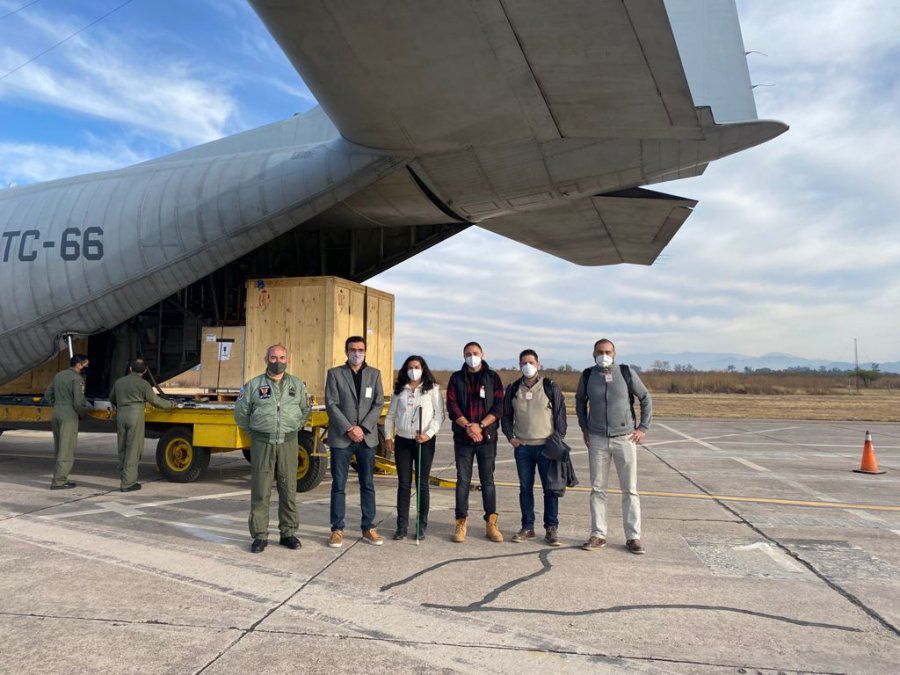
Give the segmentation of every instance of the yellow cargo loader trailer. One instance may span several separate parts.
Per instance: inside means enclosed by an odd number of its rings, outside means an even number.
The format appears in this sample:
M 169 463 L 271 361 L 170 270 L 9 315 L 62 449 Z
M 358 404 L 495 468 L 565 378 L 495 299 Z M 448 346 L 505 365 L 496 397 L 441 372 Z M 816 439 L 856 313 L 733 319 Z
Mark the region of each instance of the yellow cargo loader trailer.
M 155 455 L 157 468 L 169 481 L 187 483 L 200 479 L 208 467 L 212 454 L 241 450 L 249 462 L 250 437 L 234 423 L 232 402 L 206 403 L 183 397 L 172 397 L 182 406 L 168 410 L 146 407 L 146 433 L 148 438 L 158 438 Z M 297 490 L 303 492 L 314 489 L 325 477 L 328 467 L 329 451 L 324 442 L 327 432 L 328 418 L 323 406 L 314 406 L 306 426 L 299 431 Z M 52 418 L 52 408 L 41 404 L 41 397 L 32 398 L 1 396 L 0 401 L 0 430 L 25 429 L 49 431 Z M 115 433 L 115 412 L 109 409 L 108 401 L 94 401 L 95 408 L 89 411 L 80 425 L 80 431 Z M 379 424 L 379 445 L 376 451 L 376 472 L 396 474 L 394 463 L 386 455 L 382 428 Z

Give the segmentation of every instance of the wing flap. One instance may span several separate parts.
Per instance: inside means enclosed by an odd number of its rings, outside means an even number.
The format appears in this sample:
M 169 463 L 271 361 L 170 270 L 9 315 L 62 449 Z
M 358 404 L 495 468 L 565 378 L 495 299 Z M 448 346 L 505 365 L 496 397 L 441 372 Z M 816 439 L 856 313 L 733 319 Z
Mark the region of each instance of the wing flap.
M 697 201 L 639 188 L 635 188 L 560 204 L 544 209 L 494 218 L 478 223 L 480 227 L 579 265 L 594 266 L 628 263 L 648 265 L 652 264 L 690 214 Z

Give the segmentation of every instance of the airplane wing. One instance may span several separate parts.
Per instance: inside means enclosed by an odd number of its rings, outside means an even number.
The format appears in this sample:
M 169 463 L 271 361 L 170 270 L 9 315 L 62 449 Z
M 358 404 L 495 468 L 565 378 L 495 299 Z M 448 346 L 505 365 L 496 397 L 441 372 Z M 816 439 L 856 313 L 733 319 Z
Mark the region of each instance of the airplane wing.
M 649 265 L 653 263 L 662 250 L 691 213 L 696 201 L 639 188 L 635 188 L 565 203 L 544 210 L 508 215 L 480 222 L 478 226 L 577 264 L 591 266 L 630 263 Z
M 494 145 L 530 138 L 546 141 L 562 138 L 702 138 L 701 127 L 663 1 L 659 0 L 565 0 L 489 0 L 449 2 L 442 0 L 385 0 L 374 2 L 327 0 L 250 0 L 253 7 L 341 133 L 352 142 L 381 149 L 413 151 L 417 154 L 474 146 Z

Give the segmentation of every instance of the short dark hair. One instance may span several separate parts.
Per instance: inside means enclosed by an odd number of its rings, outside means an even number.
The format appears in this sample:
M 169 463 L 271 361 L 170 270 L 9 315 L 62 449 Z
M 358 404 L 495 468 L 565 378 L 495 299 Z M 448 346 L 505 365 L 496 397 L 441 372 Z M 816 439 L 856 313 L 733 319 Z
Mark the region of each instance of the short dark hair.
M 136 358 L 130 362 L 130 368 L 133 373 L 141 374 L 145 372 L 148 368 L 146 361 L 142 358 Z
M 70 359 L 69 363 L 71 368 L 82 363 L 89 360 L 87 355 L 83 354 L 74 354 Z
M 470 341 L 464 345 L 463 352 L 471 346 L 479 347 L 478 348 L 479 350 L 483 352 L 484 351 L 482 347 L 479 343 L 474 341 Z
M 362 342 L 367 347 L 366 340 L 363 336 L 349 336 L 345 341 L 345 352 L 348 350 L 351 343 Z
M 519 358 L 520 362 L 525 356 L 534 356 L 535 360 L 539 361 L 539 357 L 536 351 L 532 349 L 525 349 L 519 354 Z
M 614 352 L 615 350 L 615 345 L 612 340 L 611 340 L 607 338 L 603 338 L 598 340 L 594 343 L 594 349 L 596 349 L 599 344 L 602 343 L 607 343 L 611 345 Z

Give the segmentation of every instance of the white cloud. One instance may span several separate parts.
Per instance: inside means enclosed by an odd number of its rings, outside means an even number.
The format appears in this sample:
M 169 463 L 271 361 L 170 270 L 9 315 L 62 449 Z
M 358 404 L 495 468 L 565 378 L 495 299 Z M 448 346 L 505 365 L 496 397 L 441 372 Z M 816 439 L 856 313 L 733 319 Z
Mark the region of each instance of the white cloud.
M 395 291 L 398 297 L 398 349 L 455 355 L 465 340 L 482 335 L 496 356 L 513 357 L 523 346 L 534 346 L 544 356 L 580 364 L 589 360 L 590 343 L 602 334 L 618 339 L 619 353 L 656 351 L 789 352 L 802 356 L 845 360 L 852 355 L 853 338 L 858 336 L 866 360 L 885 361 L 900 358 L 898 308 L 900 304 L 900 193 L 895 186 L 900 170 L 900 82 L 895 65 L 900 53 L 900 5 L 887 3 L 788 3 L 752 1 L 739 4 L 746 47 L 768 53 L 768 58 L 751 56 L 753 82 L 772 82 L 777 86 L 755 90 L 761 117 L 788 121 L 792 130 L 770 143 L 712 164 L 703 177 L 660 186 L 663 191 L 698 198 L 701 204 L 653 267 L 578 268 L 474 228 L 374 279 L 373 285 Z
M 10 183 L 21 184 L 51 180 L 70 176 L 109 170 L 137 163 L 148 158 L 136 153 L 124 144 L 113 147 L 106 145 L 101 149 L 93 150 L 33 143 L 8 143 L 0 142 L 0 187 L 7 187 Z
M 134 47 L 138 35 L 130 34 L 127 40 L 99 27 L 60 46 L 53 54 L 29 64 L 0 83 L 0 94 L 9 100 L 44 104 L 116 122 L 164 139 L 177 149 L 218 138 L 236 129 L 237 104 L 211 66 L 204 69 L 173 56 L 140 51 Z M 41 44 L 53 43 L 71 32 L 73 20 L 30 10 L 18 15 L 24 28 L 17 41 L 26 46 L 18 49 L 8 45 L 0 51 L 0 71 L 5 72 L 25 62 Z

